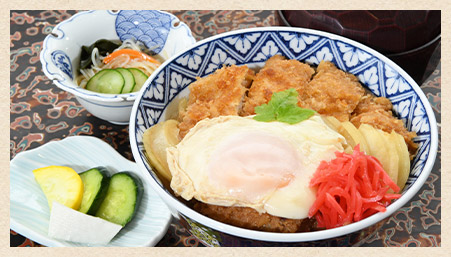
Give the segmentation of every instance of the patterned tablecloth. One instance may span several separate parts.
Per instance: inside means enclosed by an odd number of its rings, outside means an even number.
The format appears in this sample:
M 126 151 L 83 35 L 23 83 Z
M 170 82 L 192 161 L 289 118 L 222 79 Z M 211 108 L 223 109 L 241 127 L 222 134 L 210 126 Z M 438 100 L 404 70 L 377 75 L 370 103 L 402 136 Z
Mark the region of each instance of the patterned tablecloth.
M 72 95 L 57 88 L 42 72 L 39 56 L 44 39 L 58 23 L 71 17 L 77 11 L 10 11 L 10 156 L 11 160 L 19 152 L 35 148 L 49 142 L 76 135 L 89 135 L 98 137 L 111 145 L 126 158 L 133 160 L 128 138 L 128 126 L 115 125 L 94 117 L 84 109 Z M 441 145 L 439 141 L 439 148 L 436 162 L 431 174 L 425 184 L 414 198 L 392 216 L 378 224 L 379 229 L 367 236 L 356 245 L 365 246 L 441 246 Z M 189 26 L 197 41 L 230 30 L 261 26 L 272 26 L 280 24 L 275 11 L 170 11 Z M 432 73 L 421 86 L 432 106 L 436 116 L 440 134 L 441 122 L 441 63 L 436 67 L 429 67 Z M 172 221 L 166 234 L 156 246 L 203 246 L 195 237 L 191 235 L 177 221 Z M 42 246 L 10 230 L 10 246 Z M 332 239 L 320 244 L 346 246 L 352 244 Z M 433 58 L 440 60 L 440 48 L 437 48 Z

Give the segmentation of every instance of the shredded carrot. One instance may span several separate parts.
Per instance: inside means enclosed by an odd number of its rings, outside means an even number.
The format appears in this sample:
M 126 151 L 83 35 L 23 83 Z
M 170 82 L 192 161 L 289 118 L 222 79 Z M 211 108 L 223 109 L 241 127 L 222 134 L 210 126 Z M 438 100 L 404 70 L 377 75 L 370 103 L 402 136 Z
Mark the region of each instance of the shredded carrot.
M 352 154 L 337 152 L 335 158 L 329 162 L 323 161 L 318 167 L 310 182 L 310 187 L 317 187 L 316 199 L 309 211 L 309 217 L 315 217 L 319 226 L 327 229 L 341 226 L 355 222 L 370 216 L 378 212 L 384 212 L 393 199 L 397 199 L 402 196 L 399 194 L 387 193 L 391 188 L 395 193 L 401 189 L 390 178 L 376 158 L 365 154 L 359 150 L 359 145 L 357 145 Z
M 110 62 L 117 57 L 121 55 L 128 55 L 130 58 L 135 59 L 139 58 L 143 60 L 151 62 L 157 64 L 161 64 L 159 61 L 152 57 L 144 53 L 131 49 L 121 49 L 116 51 L 115 51 L 110 54 L 104 58 L 103 62 L 106 64 Z

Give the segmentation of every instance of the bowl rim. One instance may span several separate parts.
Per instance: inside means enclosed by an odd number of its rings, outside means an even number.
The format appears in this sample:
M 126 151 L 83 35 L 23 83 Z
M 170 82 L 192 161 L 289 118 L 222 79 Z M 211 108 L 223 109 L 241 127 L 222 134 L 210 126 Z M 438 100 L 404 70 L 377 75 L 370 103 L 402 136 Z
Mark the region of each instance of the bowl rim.
M 89 10 L 87 11 L 81 11 L 75 14 L 68 19 L 60 22 L 51 30 L 53 31 L 45 37 L 40 55 L 40 60 L 42 67 L 42 69 L 47 78 L 51 80 L 56 85 L 61 89 L 82 98 L 100 102 L 133 102 L 137 97 L 139 91 L 130 93 L 120 94 L 109 94 L 90 91 L 79 87 L 74 81 L 63 79 L 62 82 L 58 79 L 59 75 L 55 75 L 49 72 L 47 68 L 48 64 L 47 60 L 43 57 L 52 49 L 46 47 L 50 40 L 60 39 L 59 37 L 54 35 L 58 31 L 63 31 L 60 27 L 77 20 L 80 16 L 91 15 L 91 17 L 97 17 L 98 14 L 105 15 L 117 15 L 122 10 Z M 187 35 L 193 42 L 194 45 L 196 41 L 188 25 L 179 19 L 178 17 L 171 13 L 159 10 L 152 10 L 160 13 L 169 15 L 171 18 L 171 24 L 178 23 L 177 28 L 181 27 L 185 27 L 188 31 Z M 186 48 L 180 51 L 181 52 L 185 52 Z M 70 85 L 65 85 L 66 83 Z
M 169 59 L 162 65 L 150 76 L 137 96 L 132 109 L 129 125 L 129 134 L 132 153 L 140 169 L 146 174 L 144 177 L 149 179 L 150 184 L 154 189 L 164 200 L 171 209 L 174 209 L 181 214 L 203 225 L 224 233 L 234 236 L 249 239 L 273 242 L 301 242 L 322 240 L 341 236 L 358 231 L 377 223 L 382 220 L 390 216 L 414 197 L 427 179 L 433 167 L 436 157 L 438 145 L 438 136 L 437 123 L 431 106 L 428 100 L 416 82 L 398 65 L 386 57 L 375 50 L 353 40 L 331 33 L 317 30 L 301 28 L 277 26 L 270 27 L 260 27 L 235 30 L 228 32 L 218 34 L 199 41 L 184 51 L 180 52 Z M 370 53 L 397 71 L 410 85 L 424 106 L 426 115 L 429 120 L 431 137 L 429 155 L 421 173 L 411 187 L 406 190 L 398 200 L 389 205 L 384 213 L 379 212 L 369 217 L 357 222 L 336 228 L 312 232 L 286 233 L 265 232 L 241 228 L 220 222 L 199 213 L 184 204 L 164 190 L 160 185 L 150 174 L 143 162 L 144 161 L 138 150 L 137 139 L 135 134 L 138 108 L 145 90 L 155 78 L 157 74 L 176 59 L 199 46 L 219 39 L 237 34 L 252 32 L 270 32 L 273 31 L 283 31 L 303 33 L 307 33 L 321 36 L 333 40 L 338 40 L 347 43 Z

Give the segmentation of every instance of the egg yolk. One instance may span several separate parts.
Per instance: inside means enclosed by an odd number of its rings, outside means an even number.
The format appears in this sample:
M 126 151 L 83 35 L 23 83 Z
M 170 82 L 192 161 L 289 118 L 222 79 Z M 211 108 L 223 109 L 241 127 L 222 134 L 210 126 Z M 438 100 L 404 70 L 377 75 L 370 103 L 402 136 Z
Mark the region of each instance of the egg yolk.
M 247 201 L 254 202 L 260 200 L 261 198 L 269 195 L 277 189 L 287 186 L 294 178 L 301 168 L 300 156 L 292 144 L 278 137 L 259 132 L 244 132 L 225 139 L 212 154 L 207 167 L 207 172 L 210 182 L 228 192 L 228 194 Z

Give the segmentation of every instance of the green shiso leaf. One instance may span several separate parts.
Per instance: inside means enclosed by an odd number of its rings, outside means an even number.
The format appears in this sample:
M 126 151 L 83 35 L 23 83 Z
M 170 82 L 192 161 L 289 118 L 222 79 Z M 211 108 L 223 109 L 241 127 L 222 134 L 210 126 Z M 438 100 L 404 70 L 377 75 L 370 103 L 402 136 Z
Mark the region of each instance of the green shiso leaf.
M 298 93 L 295 89 L 291 88 L 284 91 L 277 92 L 272 94 L 271 100 L 267 104 L 263 104 L 259 106 L 255 107 L 256 116 L 254 116 L 254 120 L 265 122 L 277 121 L 284 122 L 290 124 L 295 124 L 307 119 L 314 115 L 316 112 L 310 109 L 305 109 L 297 106 L 298 98 Z

